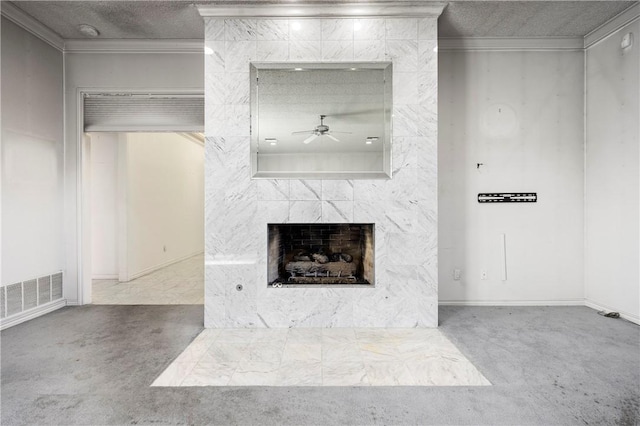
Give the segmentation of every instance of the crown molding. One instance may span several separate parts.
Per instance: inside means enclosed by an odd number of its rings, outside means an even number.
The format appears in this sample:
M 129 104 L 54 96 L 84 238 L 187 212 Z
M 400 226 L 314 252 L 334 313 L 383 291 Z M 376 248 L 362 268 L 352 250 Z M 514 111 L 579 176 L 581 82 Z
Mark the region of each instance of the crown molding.
M 221 2 L 216 4 L 196 5 L 200 15 L 204 17 L 252 18 L 319 18 L 323 17 L 340 18 L 365 17 L 407 17 L 440 16 L 447 3 L 443 2 L 399 1 L 386 1 L 384 2 L 360 3 L 338 3 L 334 4 L 320 3 L 270 4 L 259 2 L 236 4 L 231 4 L 227 2 Z
M 438 52 L 449 51 L 556 51 L 579 50 L 583 49 L 583 37 L 571 38 L 553 38 L 549 37 L 531 38 L 491 38 L 470 37 L 466 38 L 440 38 L 438 42 Z
M 196 53 L 203 54 L 204 45 L 204 41 L 199 39 L 70 39 L 65 41 L 65 52 L 72 53 Z
M 606 38 L 628 24 L 640 18 L 640 3 L 637 2 L 625 10 L 602 25 L 584 36 L 584 47 L 585 49 L 590 47 Z
M 11 3 L 6 1 L 0 2 L 1 15 L 17 25 L 60 51 L 64 51 L 64 41 L 59 35 L 43 24 L 21 10 Z

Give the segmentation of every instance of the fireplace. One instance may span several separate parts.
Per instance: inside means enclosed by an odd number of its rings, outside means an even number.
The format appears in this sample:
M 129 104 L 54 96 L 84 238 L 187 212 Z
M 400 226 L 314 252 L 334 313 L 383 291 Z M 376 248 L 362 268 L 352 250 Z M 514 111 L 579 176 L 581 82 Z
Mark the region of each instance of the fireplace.
M 374 224 L 268 224 L 268 285 L 276 287 L 295 285 L 374 285 Z

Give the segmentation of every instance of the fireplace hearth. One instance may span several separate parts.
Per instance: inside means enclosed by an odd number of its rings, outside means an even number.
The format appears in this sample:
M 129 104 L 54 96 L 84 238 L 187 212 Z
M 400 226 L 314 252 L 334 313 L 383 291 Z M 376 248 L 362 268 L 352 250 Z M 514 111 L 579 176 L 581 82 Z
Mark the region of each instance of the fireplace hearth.
M 268 224 L 268 285 L 276 287 L 292 285 L 374 285 L 374 224 Z

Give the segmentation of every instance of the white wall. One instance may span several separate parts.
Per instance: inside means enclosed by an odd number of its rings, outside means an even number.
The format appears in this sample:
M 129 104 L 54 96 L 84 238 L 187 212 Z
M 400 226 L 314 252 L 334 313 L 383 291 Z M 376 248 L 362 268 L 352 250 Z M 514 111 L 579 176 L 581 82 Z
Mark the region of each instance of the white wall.
M 77 228 L 79 219 L 77 205 L 78 158 L 80 153 L 78 149 L 78 91 L 82 89 L 119 89 L 126 91 L 161 89 L 177 90 L 204 91 L 204 59 L 201 53 L 183 53 L 177 54 L 159 53 L 75 53 L 67 52 L 65 56 L 65 123 L 66 127 L 65 160 L 65 234 L 66 238 L 65 257 L 66 266 L 65 293 L 69 304 L 82 303 L 82 290 L 77 287 L 80 281 L 89 288 L 91 278 L 84 270 L 82 280 L 78 276 L 79 268 L 77 263 L 79 247 Z M 90 224 L 86 223 L 82 227 L 90 230 Z
M 91 207 L 92 218 L 91 229 L 92 236 L 91 240 L 92 246 L 91 254 L 92 266 L 92 275 L 94 279 L 109 279 L 118 277 L 118 158 L 119 133 L 92 133 L 90 137 L 91 149 Z
M 586 222 L 585 295 L 588 303 L 595 307 L 619 312 L 630 319 L 640 322 L 639 227 L 639 194 L 640 82 L 640 21 L 636 20 L 587 50 L 586 149 Z M 620 46 L 623 35 L 632 31 L 635 39 L 632 48 L 623 52 Z
M 1 30 L 2 98 L 2 273 L 1 285 L 6 285 L 59 271 L 65 269 L 63 247 L 63 59 L 62 53 L 4 18 L 2 18 Z
M 180 135 L 168 133 L 131 133 L 127 135 L 126 154 L 126 201 L 127 235 L 126 239 L 127 273 L 130 279 L 186 257 L 203 252 L 204 248 L 204 146 Z
M 582 303 L 583 292 L 583 53 L 579 51 L 515 52 L 440 52 L 439 57 L 439 227 L 439 302 L 464 301 L 474 303 Z M 483 192 L 507 192 L 511 191 L 538 192 L 538 202 L 529 204 L 478 204 L 477 194 Z M 505 233 L 507 244 L 507 281 L 501 281 L 501 256 L 500 235 Z M 453 281 L 453 268 L 462 269 L 461 281 Z M 481 270 L 487 270 L 487 280 L 481 280 Z

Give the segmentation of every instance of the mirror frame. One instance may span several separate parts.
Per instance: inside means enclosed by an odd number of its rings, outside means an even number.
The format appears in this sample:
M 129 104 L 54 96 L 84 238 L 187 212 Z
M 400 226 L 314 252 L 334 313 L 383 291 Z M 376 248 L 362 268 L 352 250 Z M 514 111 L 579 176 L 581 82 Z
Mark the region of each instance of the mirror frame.
M 392 63 L 387 61 L 377 62 L 250 62 L 250 100 L 251 122 L 251 179 L 391 179 L 392 171 Z M 258 86 L 257 81 L 259 71 L 266 69 L 291 69 L 294 68 L 303 68 L 310 70 L 357 68 L 383 69 L 385 86 L 384 93 L 385 139 L 383 143 L 383 170 L 377 171 L 258 171 L 258 154 L 259 132 Z

